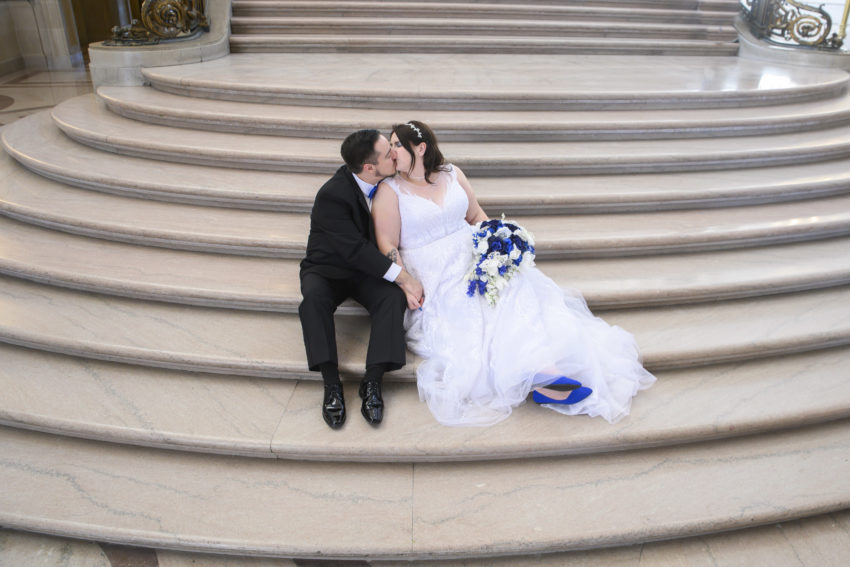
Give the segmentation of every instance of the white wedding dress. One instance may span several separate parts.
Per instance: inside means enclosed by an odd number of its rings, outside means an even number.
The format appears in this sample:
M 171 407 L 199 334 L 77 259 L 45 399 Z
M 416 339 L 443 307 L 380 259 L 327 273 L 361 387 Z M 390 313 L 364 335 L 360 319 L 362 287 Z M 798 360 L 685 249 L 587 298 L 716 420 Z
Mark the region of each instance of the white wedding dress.
M 634 338 L 621 328 L 612 326 L 592 315 L 580 293 L 562 289 L 534 266 L 521 272 L 502 290 L 497 304 L 491 307 L 483 296 L 468 297 L 466 278 L 472 263 L 472 228 L 465 220 L 469 201 L 452 168 L 431 178 L 436 182 L 429 199 L 413 193 L 414 187 L 397 176 L 385 181 L 398 195 L 401 224 L 399 251 L 406 269 L 423 284 L 426 299 L 421 310 L 407 312 L 405 323 L 409 348 L 424 359 L 416 371 L 419 394 L 439 422 L 448 425 L 490 425 L 505 419 L 515 407 L 523 403 L 533 388 L 550 382 L 558 375 L 568 376 L 593 389 L 591 396 L 574 405 L 546 404 L 550 408 L 568 415 L 583 414 L 602 417 L 612 423 L 628 415 L 633 395 L 655 383 L 655 378 L 643 368 Z

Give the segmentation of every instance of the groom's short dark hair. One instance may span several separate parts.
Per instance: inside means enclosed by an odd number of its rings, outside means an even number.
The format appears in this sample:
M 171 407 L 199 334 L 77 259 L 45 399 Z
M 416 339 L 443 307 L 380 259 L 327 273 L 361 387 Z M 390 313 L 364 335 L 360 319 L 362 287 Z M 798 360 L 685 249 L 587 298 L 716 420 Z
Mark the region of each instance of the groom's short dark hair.
M 380 136 L 380 132 L 375 129 L 363 129 L 352 133 L 346 137 L 341 146 L 340 152 L 343 159 L 350 170 L 354 173 L 360 173 L 365 163 L 377 164 L 377 153 L 374 148 L 375 144 Z

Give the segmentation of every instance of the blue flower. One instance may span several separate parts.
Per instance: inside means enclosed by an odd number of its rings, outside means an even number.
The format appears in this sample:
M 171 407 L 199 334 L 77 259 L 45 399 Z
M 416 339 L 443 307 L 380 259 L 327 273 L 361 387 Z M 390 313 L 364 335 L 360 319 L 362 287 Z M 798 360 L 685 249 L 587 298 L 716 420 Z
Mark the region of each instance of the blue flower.
M 530 238 L 521 227 L 510 221 L 505 221 L 503 214 L 501 219 L 482 220 L 472 238 L 475 249 L 472 268 L 468 276 L 467 296 L 473 297 L 476 293 L 484 295 L 490 304 L 494 305 L 498 297 L 498 289 L 516 273 L 514 266 L 519 267 L 529 252 L 533 258 L 534 248 L 526 238 Z M 481 268 L 485 261 L 494 263 L 497 273 Z M 513 260 L 510 256 L 516 250 L 521 254 Z M 483 244 L 486 244 L 486 252 L 479 252 Z

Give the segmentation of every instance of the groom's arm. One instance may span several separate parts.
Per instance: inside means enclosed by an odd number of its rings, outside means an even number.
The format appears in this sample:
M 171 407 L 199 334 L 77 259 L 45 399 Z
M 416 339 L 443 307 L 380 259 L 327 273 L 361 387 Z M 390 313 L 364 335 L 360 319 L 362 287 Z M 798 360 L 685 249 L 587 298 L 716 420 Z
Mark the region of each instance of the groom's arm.
M 320 238 L 324 240 L 349 269 L 360 271 L 382 279 L 394 263 L 382 254 L 374 244 L 362 235 L 352 217 L 355 212 L 351 207 L 357 203 L 348 202 L 331 191 L 321 190 L 317 196 L 311 217 L 312 229 Z

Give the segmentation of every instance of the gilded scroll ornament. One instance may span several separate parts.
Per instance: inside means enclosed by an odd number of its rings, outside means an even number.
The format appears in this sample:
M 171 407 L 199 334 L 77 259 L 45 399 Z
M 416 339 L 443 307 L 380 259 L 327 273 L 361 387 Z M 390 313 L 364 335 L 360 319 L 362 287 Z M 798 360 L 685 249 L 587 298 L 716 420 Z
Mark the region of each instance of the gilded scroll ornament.
M 841 46 L 843 40 L 836 34 L 829 35 L 832 29 L 832 18 L 822 5 L 817 7 L 808 5 L 796 0 L 744 0 L 742 8 L 751 28 L 757 37 L 764 38 L 776 37 L 802 46 L 835 49 Z
M 121 27 L 117 26 L 112 29 L 113 37 L 104 45 L 150 44 L 191 37 L 209 29 L 209 20 L 205 14 L 204 0 L 144 0 L 140 9 L 141 21 L 133 19 L 130 25 Z

